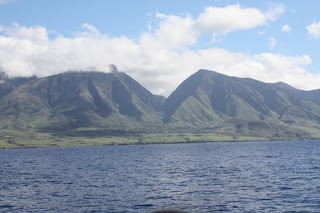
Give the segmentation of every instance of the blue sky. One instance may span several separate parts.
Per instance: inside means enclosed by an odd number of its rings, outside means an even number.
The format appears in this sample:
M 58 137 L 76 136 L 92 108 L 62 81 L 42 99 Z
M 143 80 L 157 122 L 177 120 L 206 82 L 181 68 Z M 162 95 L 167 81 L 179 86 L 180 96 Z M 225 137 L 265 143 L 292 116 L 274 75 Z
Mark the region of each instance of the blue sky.
M 0 68 L 11 76 L 31 75 L 44 76 L 70 70 L 88 71 L 93 70 L 108 72 L 108 64 L 114 64 L 122 71 L 132 76 L 144 86 L 157 94 L 168 95 L 187 77 L 201 68 L 213 70 L 229 75 L 241 77 L 249 77 L 268 82 L 283 81 L 301 89 L 320 89 L 320 53 L 319 49 L 320 39 L 320 1 L 316 0 L 301 1 L 297 0 L 269 1 L 235 0 L 155 0 L 149 1 L 113 0 L 67 0 L 0 0 Z

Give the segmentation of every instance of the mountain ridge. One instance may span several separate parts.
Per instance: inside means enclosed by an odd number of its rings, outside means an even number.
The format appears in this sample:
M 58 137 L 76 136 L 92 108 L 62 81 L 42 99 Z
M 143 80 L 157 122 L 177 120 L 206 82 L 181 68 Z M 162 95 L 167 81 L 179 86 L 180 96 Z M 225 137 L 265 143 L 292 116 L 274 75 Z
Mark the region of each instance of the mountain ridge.
M 320 119 L 319 103 L 313 100 L 316 100 L 317 90 L 309 92 L 294 89 L 293 87 L 282 84 L 278 84 L 264 83 L 253 79 L 232 77 L 206 70 L 200 70 L 184 81 L 169 97 L 165 105 L 165 122 L 190 123 L 207 127 L 214 123 L 223 123 L 220 125 L 227 126 L 233 129 L 232 132 L 239 132 L 244 131 L 250 135 L 250 129 L 271 130 L 275 133 L 288 134 L 292 135 L 296 132 L 303 132 L 298 130 L 300 125 L 317 130 Z M 316 93 L 308 96 L 304 94 Z
M 5 118 L 5 115 L 16 114 L 18 118 L 20 113 L 25 115 L 32 114 L 38 117 L 36 114 L 45 113 L 46 121 L 50 123 L 49 128 L 57 129 L 51 125 L 61 126 L 62 129 L 95 126 L 102 126 L 106 117 L 111 117 L 115 114 L 119 123 L 129 119 L 137 124 L 139 120 L 146 121 L 151 120 L 158 115 L 157 109 L 161 106 L 161 101 L 144 88 L 138 83 L 123 73 L 111 73 L 89 72 L 85 73 L 71 72 L 60 74 L 39 79 L 34 82 L 30 82 L 22 85 L 0 100 L 0 116 Z M 56 119 L 58 124 L 51 124 Z M 111 124 L 105 124 L 105 126 L 111 127 Z M 19 123 L 19 118 L 15 120 Z M 142 115 L 141 111 L 145 112 Z
M 182 82 L 168 98 L 154 95 L 129 76 L 122 72 L 103 73 L 99 72 L 68 72 L 42 78 L 20 79 L 17 84 L 11 83 L 12 87 L 0 97 L 0 128 L 10 130 L 47 132 L 76 131 L 80 128 L 89 128 L 108 129 L 125 131 L 129 130 L 143 132 L 202 132 L 216 134 L 222 133 L 237 136 L 245 135 L 272 138 L 320 138 L 320 132 L 318 126 L 320 122 L 320 90 L 304 91 L 296 89 L 282 82 L 274 83 L 265 83 L 254 79 L 233 77 L 221 74 L 217 72 L 201 69 Z M 6 77 L 5 82 L 10 82 Z

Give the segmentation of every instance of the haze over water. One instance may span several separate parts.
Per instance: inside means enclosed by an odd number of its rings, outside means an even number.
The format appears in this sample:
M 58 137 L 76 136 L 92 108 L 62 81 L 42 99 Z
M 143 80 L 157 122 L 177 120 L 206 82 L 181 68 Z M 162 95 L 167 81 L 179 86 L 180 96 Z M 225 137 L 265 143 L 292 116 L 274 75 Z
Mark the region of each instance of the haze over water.
M 311 141 L 255 142 L 221 143 L 205 143 L 153 145 L 119 146 L 67 148 L 0 150 L 0 211 L 23 212 L 42 212 L 46 211 L 63 212 L 150 212 L 157 209 L 171 208 L 184 210 L 190 212 L 230 211 L 241 212 L 247 211 L 254 212 L 278 212 L 295 211 L 318 212 L 320 208 L 320 141 Z

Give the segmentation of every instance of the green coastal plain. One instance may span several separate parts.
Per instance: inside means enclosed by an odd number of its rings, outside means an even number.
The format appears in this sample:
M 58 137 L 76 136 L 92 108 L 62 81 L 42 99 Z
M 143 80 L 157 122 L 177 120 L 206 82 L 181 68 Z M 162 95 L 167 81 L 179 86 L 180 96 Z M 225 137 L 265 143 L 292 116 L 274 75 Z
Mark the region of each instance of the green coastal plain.
M 264 141 L 269 140 L 268 138 L 258 137 L 243 136 L 235 137 L 227 135 L 203 134 L 143 134 L 131 136 L 86 137 L 73 137 L 53 136 L 47 133 L 32 133 L 10 132 L 2 132 L 0 139 L 0 149 L 21 148 L 33 148 L 56 147 L 68 147 L 91 146 L 120 145 L 148 144 L 173 143 L 203 142 L 221 142 L 244 141 Z
M 0 142 L 0 149 L 30 148 L 62 147 L 98 146 L 115 145 L 130 145 L 153 144 L 178 143 L 214 142 L 230 142 L 253 141 L 262 141 L 285 140 L 295 140 L 298 138 L 278 137 L 270 138 L 266 137 L 250 136 L 234 136 L 230 134 L 209 134 L 205 133 L 203 134 L 181 133 L 169 133 L 165 134 L 161 133 L 151 134 L 141 134 L 115 135 L 105 136 L 107 135 L 99 136 L 64 136 L 65 133 L 58 135 L 47 133 L 24 132 L 14 131 L 1 131 Z M 311 139 L 309 138 L 299 138 L 302 139 Z

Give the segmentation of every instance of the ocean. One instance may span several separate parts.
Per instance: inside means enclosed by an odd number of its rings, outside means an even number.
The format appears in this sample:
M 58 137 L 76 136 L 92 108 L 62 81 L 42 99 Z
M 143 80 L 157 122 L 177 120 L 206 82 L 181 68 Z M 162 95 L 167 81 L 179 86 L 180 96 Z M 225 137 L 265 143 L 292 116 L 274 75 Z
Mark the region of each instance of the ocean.
M 152 212 L 156 210 L 171 209 L 182 210 L 188 212 L 320 212 L 320 140 L 312 141 L 284 141 L 250 142 L 196 143 L 138 145 L 91 147 L 22 149 L 0 150 L 0 212 Z

